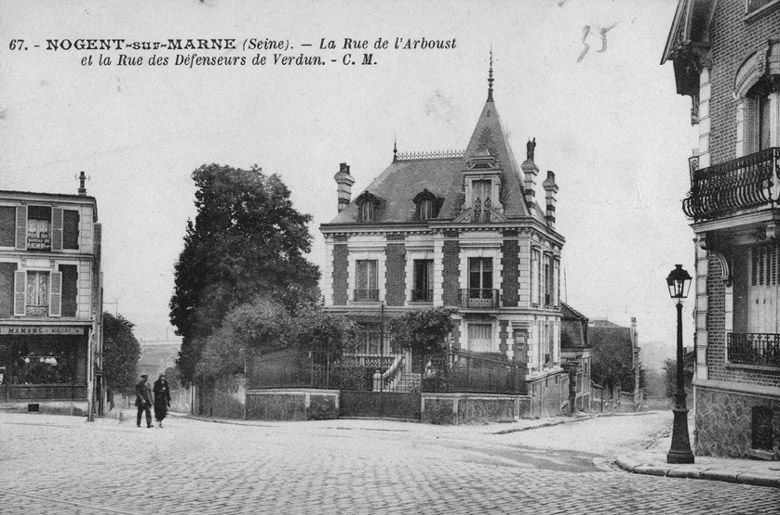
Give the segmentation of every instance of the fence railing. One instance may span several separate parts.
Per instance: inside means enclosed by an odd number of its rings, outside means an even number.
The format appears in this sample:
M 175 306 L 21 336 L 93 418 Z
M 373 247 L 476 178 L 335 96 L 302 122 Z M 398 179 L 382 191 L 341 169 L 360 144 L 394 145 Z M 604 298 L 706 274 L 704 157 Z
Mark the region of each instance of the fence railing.
M 740 364 L 763 365 L 780 367 L 780 334 L 774 333 L 736 333 L 732 332 L 727 334 L 728 361 L 731 363 Z
M 478 309 L 482 308 L 487 309 L 499 308 L 499 289 L 479 289 L 471 288 L 469 289 L 460 289 L 459 304 L 461 308 L 467 308 Z
M 525 393 L 525 368 L 518 363 L 512 362 L 505 359 L 489 357 L 475 353 L 463 351 L 451 351 L 442 355 L 430 357 L 423 372 L 422 387 L 422 392 L 507 393 L 518 394 Z
M 525 366 L 500 357 L 463 351 L 451 351 L 435 355 L 427 355 L 413 378 L 403 379 L 410 374 L 403 371 L 401 355 L 391 356 L 349 355 L 340 356 L 323 352 L 304 352 L 292 351 L 259 357 L 247 364 L 247 387 L 260 389 L 297 387 L 354 390 L 402 391 L 401 383 L 414 382 L 421 391 L 438 393 L 453 392 L 525 394 Z
M 773 206 L 778 199 L 778 179 L 777 170 L 780 148 L 774 147 L 729 161 L 691 172 L 691 189 L 683 202 L 683 211 L 696 222 L 728 215 L 742 210 Z

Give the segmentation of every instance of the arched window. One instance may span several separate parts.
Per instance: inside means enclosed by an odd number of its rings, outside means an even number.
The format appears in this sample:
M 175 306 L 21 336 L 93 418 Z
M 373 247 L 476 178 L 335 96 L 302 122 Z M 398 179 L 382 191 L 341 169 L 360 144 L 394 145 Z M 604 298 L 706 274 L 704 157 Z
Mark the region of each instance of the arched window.
M 378 213 L 381 202 L 379 198 L 365 190 L 355 201 L 358 208 L 358 222 L 372 222 L 377 220 Z
M 736 121 L 737 129 L 737 144 L 736 153 L 738 157 L 780 146 L 780 67 L 777 57 L 780 52 L 780 43 L 772 42 L 767 47 L 763 47 L 746 59 L 737 71 L 734 84 L 737 101 Z
M 416 206 L 415 218 L 418 220 L 428 220 L 436 218 L 443 200 L 438 197 L 427 189 L 425 189 L 412 199 Z

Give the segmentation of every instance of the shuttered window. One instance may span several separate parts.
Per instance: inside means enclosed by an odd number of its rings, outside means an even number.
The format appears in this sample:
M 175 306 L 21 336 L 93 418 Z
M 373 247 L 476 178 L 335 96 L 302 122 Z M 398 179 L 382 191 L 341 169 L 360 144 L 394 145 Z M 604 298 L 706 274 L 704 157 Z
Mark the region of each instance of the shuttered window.
M 53 272 L 50 274 L 49 301 L 49 316 L 54 317 L 60 317 L 62 310 L 62 272 Z
M 16 270 L 14 274 L 14 316 L 24 316 L 26 313 L 26 279 L 27 275 L 25 271 Z
M 9 206 L 0 206 L 0 247 L 15 247 L 15 235 L 16 213 L 15 207 Z
M 65 249 L 77 250 L 79 247 L 78 241 L 79 235 L 78 224 L 79 226 L 79 215 L 78 211 L 72 210 L 63 210 L 63 242 L 62 247 Z
M 468 324 L 468 350 L 475 352 L 493 352 L 492 331 L 492 324 L 480 324 Z
M 78 289 L 77 285 L 78 279 L 78 271 L 76 265 L 59 265 L 59 270 L 62 277 L 62 294 L 61 317 L 75 317 L 77 313 L 77 299 Z
M 16 263 L 4 262 L 0 264 L 0 318 L 10 317 L 13 313 L 14 299 L 14 275 L 17 266 Z
M 61 251 L 63 248 L 63 210 L 60 208 L 53 208 L 51 211 L 51 247 L 52 251 Z
M 28 212 L 26 204 L 21 206 L 17 206 L 16 211 L 16 249 L 23 250 L 27 248 L 27 220 Z

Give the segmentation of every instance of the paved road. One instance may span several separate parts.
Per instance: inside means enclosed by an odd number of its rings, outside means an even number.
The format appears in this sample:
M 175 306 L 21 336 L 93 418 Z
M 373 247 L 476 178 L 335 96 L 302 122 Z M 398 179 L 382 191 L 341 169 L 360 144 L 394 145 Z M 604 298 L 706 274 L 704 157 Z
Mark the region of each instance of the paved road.
M 780 506 L 780 489 L 708 481 L 676 479 L 629 474 L 617 469 L 609 461 L 617 448 L 641 445 L 652 432 L 668 425 L 666 418 L 648 417 L 642 421 L 643 434 L 632 434 L 626 417 L 607 418 L 503 435 L 489 434 L 502 426 L 456 428 L 373 421 L 334 421 L 248 425 L 234 425 L 175 418 L 163 429 L 137 429 L 133 424 L 104 419 L 92 424 L 76 418 L 20 414 L 0 414 L 0 513 L 18 514 L 279 513 L 588 513 L 777 513 Z M 583 445 L 599 454 L 582 452 Z

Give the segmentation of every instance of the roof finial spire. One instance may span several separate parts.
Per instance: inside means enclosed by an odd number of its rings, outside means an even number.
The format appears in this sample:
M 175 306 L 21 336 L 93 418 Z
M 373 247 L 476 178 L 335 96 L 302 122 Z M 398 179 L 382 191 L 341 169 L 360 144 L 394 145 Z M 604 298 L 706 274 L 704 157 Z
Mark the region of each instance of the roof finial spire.
M 489 84 L 487 101 L 492 102 L 493 100 L 493 59 L 492 44 L 491 42 L 490 51 L 490 57 L 489 62 L 490 60 L 489 73 L 488 84 Z
M 393 162 L 397 162 L 397 152 L 398 154 L 397 147 L 397 136 L 398 135 L 394 134 L 394 138 L 393 157 Z

